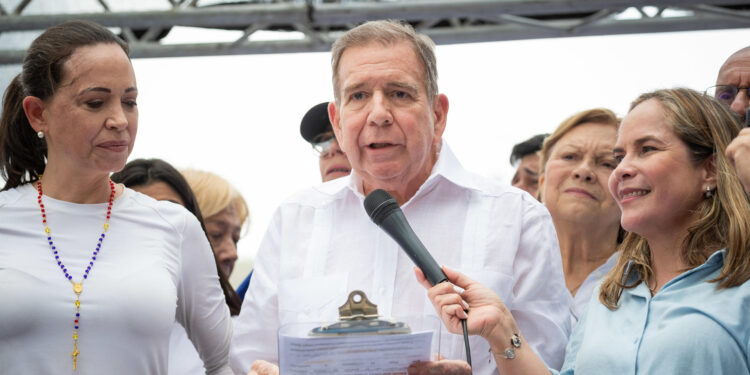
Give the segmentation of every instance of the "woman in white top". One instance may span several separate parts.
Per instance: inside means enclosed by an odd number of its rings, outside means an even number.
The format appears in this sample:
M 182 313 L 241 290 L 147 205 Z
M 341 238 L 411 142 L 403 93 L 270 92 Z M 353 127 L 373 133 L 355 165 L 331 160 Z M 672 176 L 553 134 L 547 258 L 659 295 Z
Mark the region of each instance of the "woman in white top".
M 103 26 L 83 21 L 72 21 L 48 29 L 33 42 L 24 59 L 23 69 L 6 90 L 0 122 L 0 170 L 7 181 L 0 196 L 0 298 L 6 302 L 0 312 L 0 362 L 7 373 L 62 374 L 166 374 L 169 338 L 175 319 L 185 327 L 210 374 L 230 374 L 227 357 L 232 327 L 208 242 L 196 218 L 179 205 L 160 202 L 113 183 L 108 176 L 123 167 L 135 141 L 138 119 L 136 82 L 126 44 Z
M 563 121 L 551 135 L 546 138 L 540 152 L 539 195 L 541 200 L 550 211 L 559 241 L 566 283 L 573 300 L 571 307 L 571 321 L 574 326 L 585 309 L 594 288 L 614 265 L 617 259 L 616 246 L 622 237 L 619 223 L 620 210 L 607 187 L 608 178 L 617 164 L 612 153 L 617 137 L 619 121 L 614 113 L 607 109 L 598 108 L 579 112 Z

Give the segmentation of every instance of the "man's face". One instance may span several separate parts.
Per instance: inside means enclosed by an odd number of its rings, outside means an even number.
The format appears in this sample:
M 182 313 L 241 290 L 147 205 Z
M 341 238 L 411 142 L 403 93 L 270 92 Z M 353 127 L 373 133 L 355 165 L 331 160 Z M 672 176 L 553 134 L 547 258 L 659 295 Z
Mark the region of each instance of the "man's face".
M 328 148 L 321 153 L 319 157 L 319 164 L 322 182 L 325 182 L 349 175 L 351 171 L 351 166 L 345 154 L 344 154 L 335 138 L 333 138 L 328 146 Z M 330 136 L 333 137 L 332 133 Z
M 750 99 L 748 96 L 748 87 L 750 87 L 750 49 L 739 52 L 729 58 L 720 69 L 717 79 L 716 85 L 730 85 L 742 88 L 738 92 L 733 101 L 729 103 L 731 110 L 744 120 L 747 109 L 750 105 Z
M 339 67 L 339 85 L 340 103 L 329 104 L 329 112 L 336 138 L 354 168 L 363 179 L 365 194 L 378 187 L 391 191 L 401 191 L 419 186 L 427 179 L 437 158 L 437 148 L 444 130 L 448 106 L 447 97 L 440 95 L 430 102 L 426 92 L 422 64 L 409 44 L 402 42 L 385 46 L 378 43 L 372 43 L 346 49 L 341 57 Z
M 539 162 L 539 157 L 535 152 L 522 157 L 519 163 L 515 174 L 512 180 L 512 186 L 519 188 L 529 193 L 536 198 L 538 187 L 538 182 L 539 178 L 538 174 Z

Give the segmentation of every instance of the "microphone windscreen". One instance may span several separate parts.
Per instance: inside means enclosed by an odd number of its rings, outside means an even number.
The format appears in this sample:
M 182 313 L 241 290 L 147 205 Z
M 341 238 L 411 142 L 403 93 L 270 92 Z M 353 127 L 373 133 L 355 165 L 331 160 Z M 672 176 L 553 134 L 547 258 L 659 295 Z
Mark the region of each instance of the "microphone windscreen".
M 374 223 L 380 226 L 385 218 L 389 216 L 393 210 L 399 209 L 398 202 L 386 191 L 382 189 L 376 189 L 367 195 L 364 201 L 364 207 L 368 215 Z

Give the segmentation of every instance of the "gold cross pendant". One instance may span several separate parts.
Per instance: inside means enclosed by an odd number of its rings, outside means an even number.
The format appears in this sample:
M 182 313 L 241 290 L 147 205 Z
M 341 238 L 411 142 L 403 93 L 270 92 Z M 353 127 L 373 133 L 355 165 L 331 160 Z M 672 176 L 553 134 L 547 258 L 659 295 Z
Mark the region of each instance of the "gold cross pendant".
M 77 343 L 75 343 L 74 346 L 74 350 L 71 354 L 71 355 L 73 358 L 73 370 L 75 371 L 77 368 L 77 357 L 80 353 L 77 348 Z

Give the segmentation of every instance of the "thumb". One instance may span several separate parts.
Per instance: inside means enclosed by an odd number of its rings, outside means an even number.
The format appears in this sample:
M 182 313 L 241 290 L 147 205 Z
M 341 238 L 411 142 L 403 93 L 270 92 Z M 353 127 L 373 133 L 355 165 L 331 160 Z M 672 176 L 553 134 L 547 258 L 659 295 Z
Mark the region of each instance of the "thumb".
M 466 289 L 472 284 L 477 282 L 472 279 L 458 271 L 450 268 L 446 266 L 442 266 L 442 270 L 446 275 L 451 283 L 455 285 L 464 289 Z
M 426 289 L 430 289 L 432 286 L 428 280 L 426 280 L 426 278 L 420 268 L 419 268 L 415 266 L 414 269 L 415 275 L 418 282 Z

